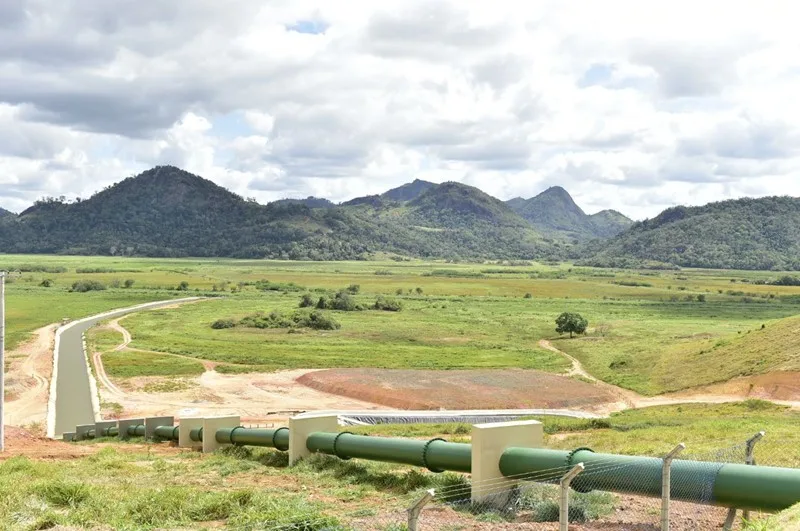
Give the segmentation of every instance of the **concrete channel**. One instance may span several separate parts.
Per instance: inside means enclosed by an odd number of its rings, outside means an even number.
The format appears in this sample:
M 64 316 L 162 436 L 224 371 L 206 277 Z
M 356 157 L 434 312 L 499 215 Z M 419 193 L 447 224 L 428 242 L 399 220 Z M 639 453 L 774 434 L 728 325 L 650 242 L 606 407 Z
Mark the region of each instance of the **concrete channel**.
M 149 303 L 97 315 L 70 323 L 57 330 L 54 354 L 54 367 L 48 409 L 48 437 L 59 437 L 65 432 L 73 431 L 76 425 L 94 424 L 99 418 L 99 406 L 96 387 L 90 374 L 87 357 L 84 348 L 83 336 L 85 332 L 102 321 L 141 311 L 157 309 L 176 304 L 201 300 L 195 297 Z

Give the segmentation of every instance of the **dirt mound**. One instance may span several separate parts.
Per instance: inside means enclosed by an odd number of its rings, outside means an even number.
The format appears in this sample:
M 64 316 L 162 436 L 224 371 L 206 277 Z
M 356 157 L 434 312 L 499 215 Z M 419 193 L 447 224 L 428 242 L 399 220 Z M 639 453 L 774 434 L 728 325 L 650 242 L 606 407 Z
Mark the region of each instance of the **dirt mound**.
M 13 457 L 22 456 L 40 459 L 69 459 L 89 454 L 94 450 L 88 447 L 75 445 L 47 438 L 31 431 L 18 427 L 5 425 L 5 452 L 0 453 L 0 461 Z
M 585 408 L 616 400 L 611 393 L 597 385 L 566 377 L 533 370 L 511 369 L 435 371 L 430 370 L 372 369 L 332 369 L 307 373 L 296 380 L 302 384 L 318 390 L 402 409 L 502 409 L 525 408 Z
M 676 397 L 700 394 L 714 394 L 729 395 L 744 398 L 751 398 L 768 400 L 800 402 L 800 372 L 790 371 L 782 371 L 752 376 L 736 378 L 726 382 L 689 390 L 675 394 Z

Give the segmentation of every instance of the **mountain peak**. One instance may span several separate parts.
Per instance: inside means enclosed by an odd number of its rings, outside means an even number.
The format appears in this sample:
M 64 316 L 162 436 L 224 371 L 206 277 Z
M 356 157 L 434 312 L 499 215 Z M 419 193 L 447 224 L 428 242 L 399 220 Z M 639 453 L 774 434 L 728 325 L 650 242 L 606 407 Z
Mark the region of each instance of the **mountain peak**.
M 13 213 L 0 207 L 0 218 L 16 216 L 17 215 Z
M 414 200 L 423 193 L 437 186 L 435 183 L 430 182 L 419 179 L 414 179 L 413 181 L 389 190 L 381 195 L 380 197 L 388 200 L 405 202 Z

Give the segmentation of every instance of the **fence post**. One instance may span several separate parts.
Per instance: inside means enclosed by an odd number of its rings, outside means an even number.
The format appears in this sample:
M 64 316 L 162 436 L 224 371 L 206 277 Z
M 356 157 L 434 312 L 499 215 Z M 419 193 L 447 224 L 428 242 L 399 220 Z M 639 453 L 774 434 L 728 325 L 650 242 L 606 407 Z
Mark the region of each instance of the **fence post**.
M 435 492 L 432 488 L 431 490 L 426 491 L 425 495 L 409 508 L 407 509 L 408 517 L 408 531 L 417 531 L 418 529 L 419 517 L 421 512 L 424 508 L 435 496 Z
M 579 463 L 569 471 L 566 475 L 562 477 L 559 483 L 560 487 L 560 506 L 559 513 L 560 531 L 568 531 L 569 525 L 569 490 L 572 480 L 579 474 L 584 471 L 585 467 L 583 463 Z
M 761 431 L 746 441 L 746 450 L 745 465 L 756 465 L 754 454 L 755 445 L 766 435 L 766 431 Z M 730 531 L 733 527 L 737 510 L 736 508 L 730 508 L 725 522 L 723 527 L 724 531 Z M 748 520 L 750 517 L 750 511 L 746 509 L 743 513 L 743 519 Z
M 661 519 L 661 531 L 669 531 L 670 523 L 670 509 L 671 487 L 671 464 L 673 459 L 682 451 L 686 448 L 685 443 L 680 443 L 663 458 L 662 469 L 662 496 Z

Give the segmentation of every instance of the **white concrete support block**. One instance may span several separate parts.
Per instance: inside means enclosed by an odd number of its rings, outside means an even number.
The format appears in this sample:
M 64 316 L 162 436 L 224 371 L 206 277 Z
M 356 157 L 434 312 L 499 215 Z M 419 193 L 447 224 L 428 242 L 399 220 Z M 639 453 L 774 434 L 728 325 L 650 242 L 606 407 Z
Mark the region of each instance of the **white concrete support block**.
M 75 435 L 75 441 L 80 441 L 88 439 L 88 433 L 90 430 L 94 430 L 95 426 L 94 424 L 88 424 L 76 426 Z
M 114 421 L 100 421 L 95 423 L 95 438 L 99 438 L 103 437 L 103 431 L 108 428 L 117 427 L 117 420 Z
M 505 478 L 502 474 L 499 467 L 500 459 L 505 450 L 512 447 L 535 448 L 543 446 L 543 427 L 539 421 L 515 421 L 510 422 L 482 424 L 474 425 L 472 432 L 472 482 L 471 495 L 473 503 L 490 504 L 502 507 L 508 504 L 511 491 L 520 482 L 515 479 Z
M 179 422 L 179 439 L 178 446 L 181 448 L 202 448 L 202 442 L 192 441 L 190 435 L 191 430 L 198 428 L 203 428 L 204 418 L 181 418 Z
M 202 442 L 203 453 L 210 453 L 222 447 L 231 445 L 218 443 L 215 436 L 217 430 L 223 428 L 235 428 L 241 425 L 239 416 L 230 416 L 226 417 L 212 417 L 203 419 L 203 444 Z
M 145 419 L 144 426 L 145 424 L 145 440 L 153 440 L 155 433 L 155 429 L 160 426 L 174 426 L 174 417 L 170 416 L 166 416 L 162 417 L 154 417 Z
M 312 454 L 307 448 L 306 441 L 310 433 L 319 432 L 337 433 L 339 430 L 338 419 L 338 415 L 323 415 L 315 416 L 303 415 L 305 416 L 291 418 L 289 421 L 290 439 L 289 454 L 289 462 L 290 466 L 294 464 L 301 459 Z
M 120 419 L 117 424 L 118 426 L 118 435 L 119 439 L 124 440 L 128 440 L 130 437 L 127 432 L 129 427 L 133 426 L 144 425 L 145 419 L 143 418 L 136 418 L 134 419 Z

